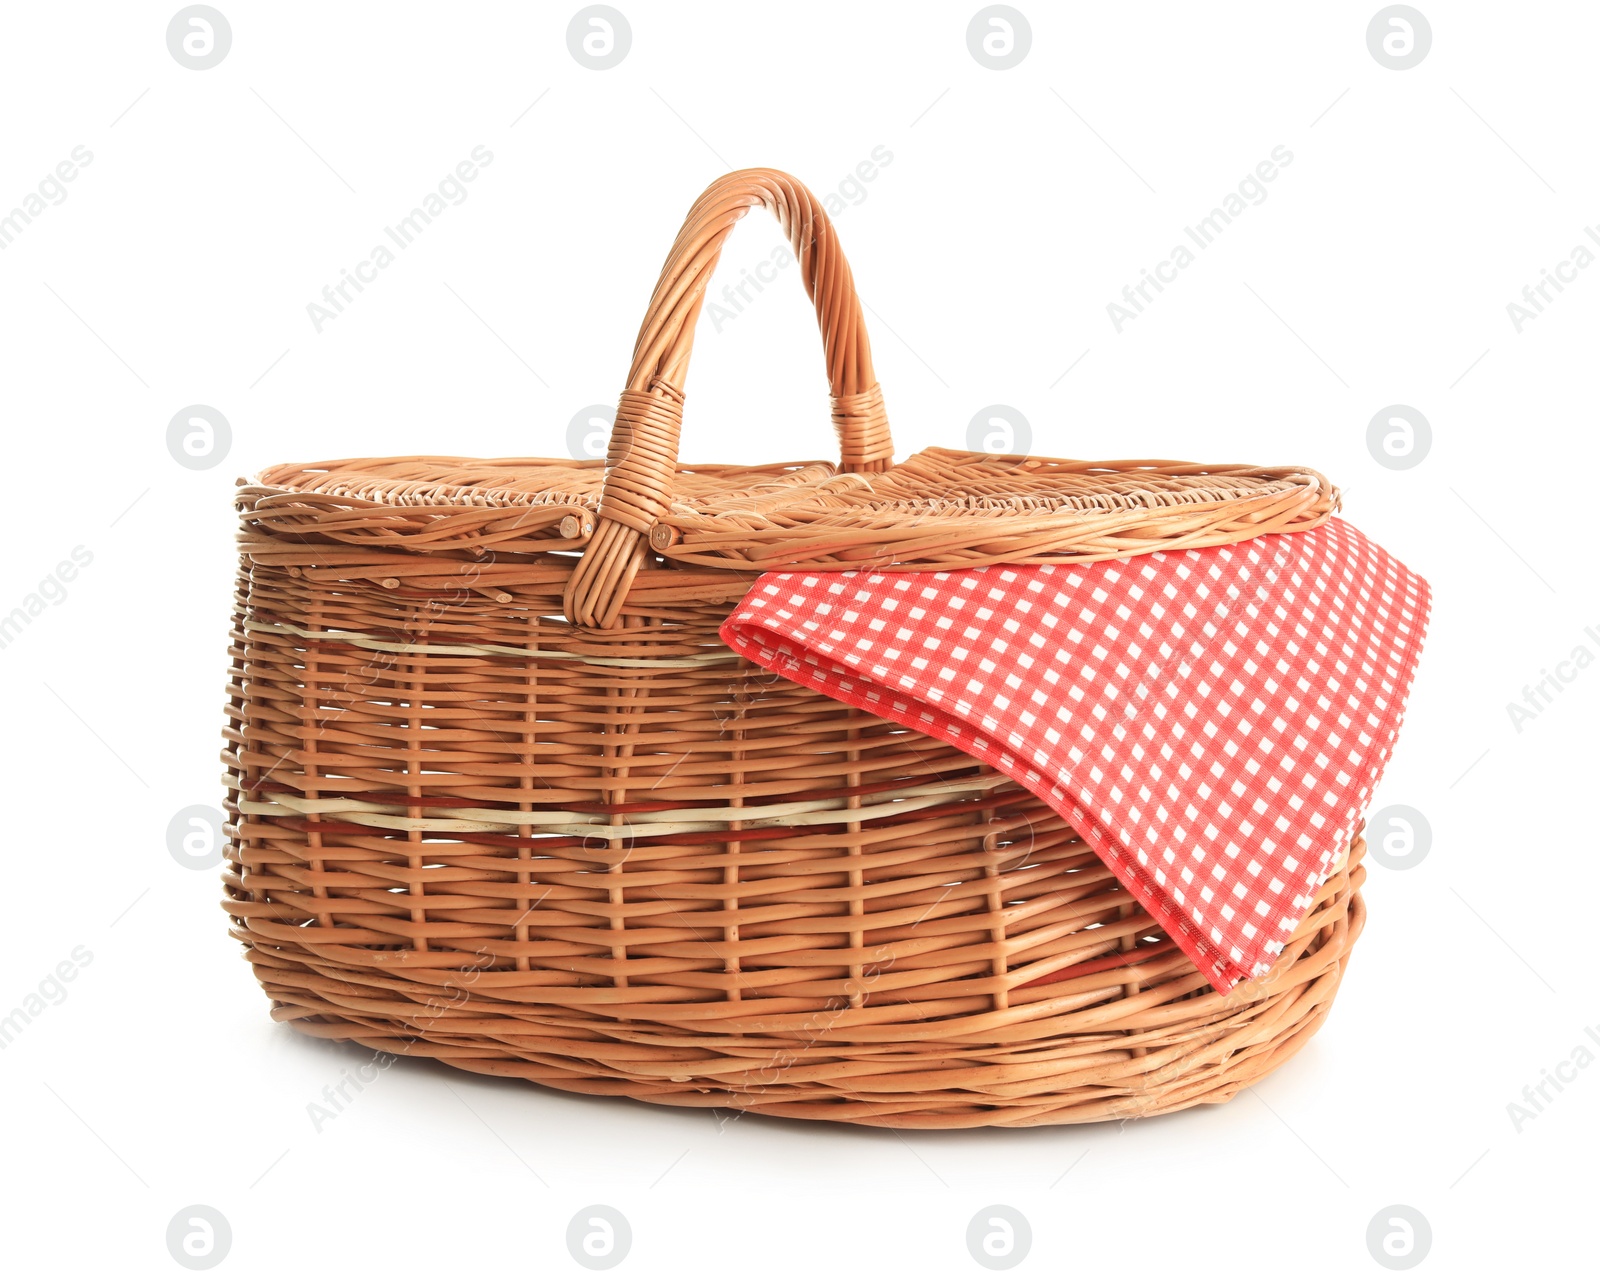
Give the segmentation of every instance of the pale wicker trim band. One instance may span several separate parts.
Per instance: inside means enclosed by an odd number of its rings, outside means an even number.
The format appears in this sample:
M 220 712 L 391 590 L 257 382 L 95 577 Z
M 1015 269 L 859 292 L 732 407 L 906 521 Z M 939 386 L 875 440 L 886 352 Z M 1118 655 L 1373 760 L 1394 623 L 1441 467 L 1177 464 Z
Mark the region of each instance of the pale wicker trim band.
M 690 808 L 653 813 L 661 818 L 648 823 L 611 824 L 612 816 L 564 811 L 515 811 L 480 808 L 435 808 L 450 814 L 426 818 L 392 814 L 406 809 L 405 803 L 383 804 L 344 798 L 308 799 L 280 793 L 268 801 L 242 797 L 238 803 L 241 813 L 264 816 L 337 814 L 347 822 L 400 831 L 441 832 L 497 832 L 509 827 L 537 827 L 548 833 L 575 836 L 595 836 L 612 841 L 686 833 L 716 832 L 736 823 L 744 828 L 793 827 L 840 823 L 839 812 L 847 812 L 850 823 L 865 822 L 940 805 L 953 794 L 983 792 L 1012 782 L 1006 776 L 995 774 L 887 791 L 858 806 L 850 806 L 847 799 L 832 798 L 800 802 L 717 808 Z
M 731 651 L 706 653 L 698 656 L 651 658 L 602 657 L 499 644 L 455 644 L 393 643 L 351 631 L 339 630 L 313 630 L 283 622 L 265 622 L 248 620 L 243 624 L 246 632 L 284 633 L 308 639 L 338 642 L 364 649 L 406 655 L 471 655 L 504 656 L 542 660 L 563 661 L 622 668 L 698 668 L 721 663 L 737 662 L 741 657 Z

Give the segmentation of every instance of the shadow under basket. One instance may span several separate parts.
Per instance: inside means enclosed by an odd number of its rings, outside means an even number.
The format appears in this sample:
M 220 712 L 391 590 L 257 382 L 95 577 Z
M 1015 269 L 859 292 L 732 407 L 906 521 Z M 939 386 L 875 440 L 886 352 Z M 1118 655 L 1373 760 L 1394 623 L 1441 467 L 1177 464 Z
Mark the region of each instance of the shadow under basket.
M 695 205 L 657 284 L 604 462 L 403 457 L 275 467 L 239 489 L 241 567 L 231 644 L 226 908 L 277 1019 L 311 1035 L 581 1093 L 896 1127 L 1024 1126 L 1145 1116 L 1228 1099 L 1296 1053 L 1325 1020 L 1362 921 L 1363 841 L 1357 836 L 1269 975 L 1220 995 L 1070 827 L 1036 796 L 954 747 L 834 701 L 741 659 L 718 638 L 719 626 L 762 570 L 946 570 L 999 562 L 1089 562 L 1317 527 L 1338 504 L 1338 493 L 1314 470 L 1146 461 L 1087 462 L 930 449 L 896 465 L 850 271 L 820 205 L 792 177 L 758 169 L 721 178 Z M 842 460 L 751 467 L 679 465 L 678 428 L 694 322 L 727 230 L 755 206 L 770 208 L 788 233 L 822 331 Z

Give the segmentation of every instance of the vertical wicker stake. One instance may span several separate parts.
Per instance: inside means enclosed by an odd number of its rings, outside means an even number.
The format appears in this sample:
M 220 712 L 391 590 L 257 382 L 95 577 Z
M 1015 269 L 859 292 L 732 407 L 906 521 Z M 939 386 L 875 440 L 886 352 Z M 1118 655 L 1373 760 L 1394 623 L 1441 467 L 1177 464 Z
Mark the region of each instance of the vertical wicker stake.
M 1119 950 L 1125 953 L 1132 952 L 1137 944 L 1137 935 L 1133 933 L 1126 933 L 1119 939 Z M 1139 993 L 1139 984 L 1136 978 L 1122 985 L 1122 994 L 1125 999 L 1133 999 Z M 1118 910 L 1118 919 L 1125 920 L 1133 916 L 1139 911 L 1136 905 L 1129 903 L 1120 906 Z M 1146 1053 L 1146 1047 L 1133 1047 L 1130 1053 L 1135 1058 L 1142 1058 Z

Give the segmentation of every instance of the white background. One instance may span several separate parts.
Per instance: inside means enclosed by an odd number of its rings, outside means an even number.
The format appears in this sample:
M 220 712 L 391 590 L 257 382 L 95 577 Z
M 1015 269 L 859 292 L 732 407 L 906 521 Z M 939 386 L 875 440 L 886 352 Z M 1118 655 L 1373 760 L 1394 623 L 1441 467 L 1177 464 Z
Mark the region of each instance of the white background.
M 78 945 L 93 959 L 1 1052 L 7 1269 L 176 1271 L 163 1235 L 179 1207 L 207 1203 L 230 1220 L 233 1271 L 568 1270 L 567 1220 L 591 1202 L 623 1210 L 635 1237 L 623 1271 L 975 1271 L 964 1229 L 981 1206 L 1009 1203 L 1032 1223 L 1027 1271 L 1378 1271 L 1364 1239 L 1375 1212 L 1405 1203 L 1432 1224 L 1430 1271 L 1593 1266 L 1592 1181 L 1600 1066 L 1587 1069 L 1519 1132 L 1506 1109 L 1600 1025 L 1595 933 L 1595 667 L 1519 733 L 1505 708 L 1597 629 L 1594 353 L 1600 269 L 1583 272 L 1519 335 L 1505 309 L 1600 221 L 1593 6 L 1421 3 L 1433 48 L 1413 70 L 1381 67 L 1365 44 L 1376 3 L 1092 6 L 1021 0 L 1033 45 L 1014 70 L 981 67 L 965 42 L 977 3 L 685 4 L 621 0 L 633 45 L 614 70 L 582 67 L 566 47 L 574 4 L 342 5 L 221 1 L 234 43 L 213 70 L 180 67 L 164 41 L 176 4 L 7 5 L 0 57 L 0 214 L 82 145 L 94 160 L 0 255 L 0 415 L 5 431 L 3 614 L 81 544 L 94 560 L 0 655 L 6 820 L 0 1015 L 23 1002 Z M 1433 583 L 1435 618 L 1404 734 L 1377 799 L 1425 814 L 1432 852 L 1406 872 L 1371 865 L 1369 922 L 1328 1025 L 1298 1059 L 1229 1105 L 1125 1125 L 899 1134 L 586 1099 L 401 1061 L 316 1132 L 306 1106 L 367 1056 L 277 1027 L 226 929 L 217 880 L 169 857 L 164 830 L 180 808 L 217 802 L 234 478 L 281 461 L 382 454 L 561 455 L 573 413 L 615 399 L 656 270 L 689 203 L 726 168 L 770 164 L 833 191 L 880 145 L 893 157 L 837 221 L 865 301 L 899 450 L 964 445 L 973 413 L 996 402 L 1024 413 L 1041 454 L 1311 464 L 1345 488 L 1347 517 Z M 830 454 L 815 327 L 792 268 L 721 332 L 703 320 L 690 388 L 685 457 L 748 462 Z M 479 144 L 493 163 L 347 310 L 317 333 L 306 308 Z M 1105 308 L 1280 144 L 1293 164 L 1120 335 Z M 232 425 L 231 451 L 215 469 L 183 469 L 166 451 L 167 422 L 187 404 L 213 405 Z M 1368 420 L 1396 402 L 1425 414 L 1434 445 L 1415 469 L 1386 470 L 1367 451 Z M 761 261 L 781 239 L 753 217 L 730 240 L 723 277 Z

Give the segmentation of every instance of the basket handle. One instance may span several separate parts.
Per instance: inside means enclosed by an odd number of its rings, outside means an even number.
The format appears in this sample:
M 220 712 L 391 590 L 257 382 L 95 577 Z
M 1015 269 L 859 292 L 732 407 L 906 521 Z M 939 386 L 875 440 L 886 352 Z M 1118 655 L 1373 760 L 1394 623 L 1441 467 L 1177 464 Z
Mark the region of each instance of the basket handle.
M 711 184 L 691 208 L 664 265 L 638 336 L 625 390 L 621 392 L 608 450 L 596 528 L 568 584 L 564 601 L 565 614 L 574 623 L 597 628 L 613 628 L 629 588 L 644 559 L 650 530 L 669 507 L 677 461 L 686 375 L 698 316 L 724 242 L 735 224 L 754 206 L 770 209 L 787 234 L 815 309 L 825 351 L 834 425 L 840 441 L 842 470 L 877 473 L 892 463 L 893 445 L 851 271 L 821 203 L 797 179 L 772 169 L 748 169 L 727 174 Z

